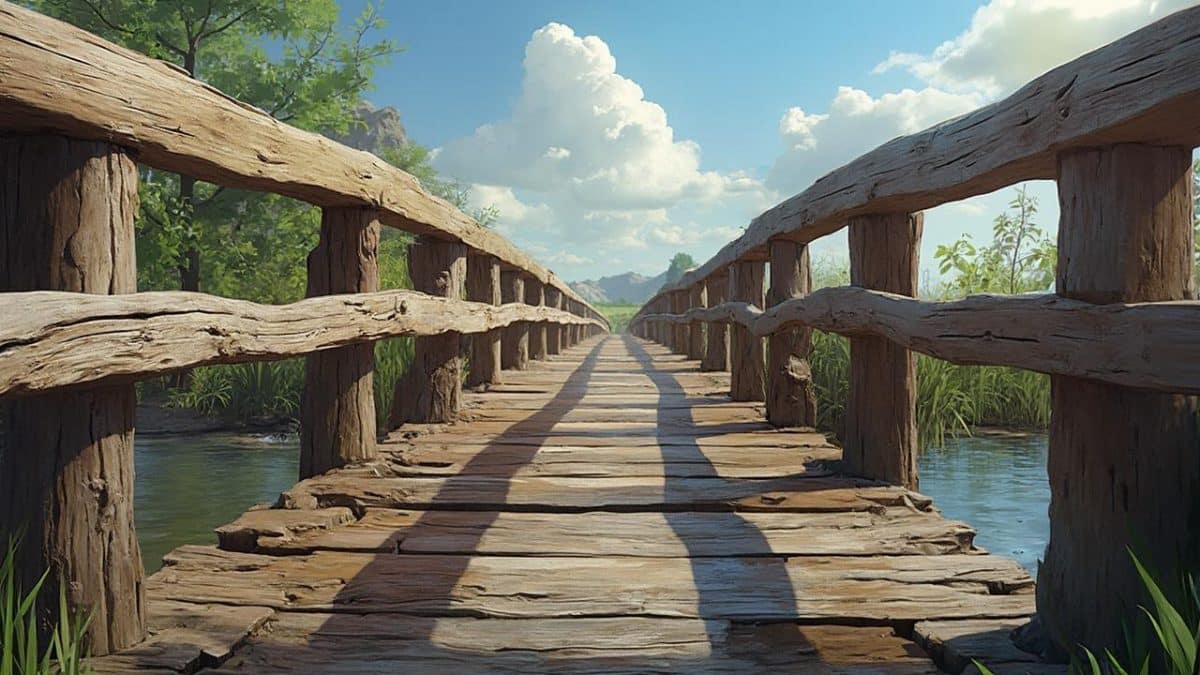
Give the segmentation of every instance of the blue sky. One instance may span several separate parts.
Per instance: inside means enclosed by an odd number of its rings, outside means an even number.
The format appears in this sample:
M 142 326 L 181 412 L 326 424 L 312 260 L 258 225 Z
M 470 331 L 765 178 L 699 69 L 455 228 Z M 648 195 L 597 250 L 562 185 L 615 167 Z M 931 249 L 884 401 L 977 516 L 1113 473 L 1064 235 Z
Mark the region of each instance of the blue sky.
M 760 211 L 806 187 L 813 179 L 894 136 L 912 132 L 1001 97 L 1034 76 L 1185 5 L 1187 0 L 1029 0 L 886 2 L 553 2 L 400 2 L 383 3 L 388 35 L 407 49 L 378 73 L 373 102 L 398 108 L 412 140 L 436 149 L 435 167 L 473 187 L 476 206 L 494 205 L 501 211 L 500 230 L 570 281 L 631 270 L 655 274 L 679 250 L 704 260 Z M 1011 195 L 1009 191 L 927 211 L 922 268 L 932 269 L 932 248 L 965 232 L 987 239 L 991 221 Z M 1052 183 L 1032 186 L 1042 203 L 1042 225 L 1053 231 L 1057 213 Z M 813 245 L 818 256 L 844 257 L 844 237 L 832 236 Z M 343 11 L 356 13 L 363 5 L 350 2 Z

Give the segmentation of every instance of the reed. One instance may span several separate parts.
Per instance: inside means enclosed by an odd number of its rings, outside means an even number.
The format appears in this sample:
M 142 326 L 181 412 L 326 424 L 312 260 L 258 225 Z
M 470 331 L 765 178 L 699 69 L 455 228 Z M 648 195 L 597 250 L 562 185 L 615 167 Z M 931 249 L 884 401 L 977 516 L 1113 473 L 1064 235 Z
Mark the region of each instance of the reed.
M 21 588 L 16 571 L 17 554 L 20 544 L 20 537 L 9 538 L 4 558 L 0 565 L 0 675 L 84 675 L 92 672 L 85 662 L 88 618 L 71 612 L 67 605 L 65 584 L 59 584 L 57 615 L 53 615 L 48 644 L 42 645 L 38 622 L 42 615 L 38 605 L 42 588 L 49 575 L 49 570 L 28 590 Z

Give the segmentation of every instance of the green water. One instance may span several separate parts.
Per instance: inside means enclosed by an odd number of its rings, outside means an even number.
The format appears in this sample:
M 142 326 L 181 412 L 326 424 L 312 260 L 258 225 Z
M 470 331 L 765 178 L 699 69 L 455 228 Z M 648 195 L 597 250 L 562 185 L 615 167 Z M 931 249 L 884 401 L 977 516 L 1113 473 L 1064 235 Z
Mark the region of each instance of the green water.
M 919 460 L 920 491 L 930 497 L 946 517 L 965 521 L 977 530 L 976 544 L 993 553 L 1014 558 L 1036 576 L 1037 564 L 1049 540 L 1048 509 L 1050 494 L 1047 472 L 1047 436 L 1040 434 L 1019 438 L 995 438 L 981 437 L 950 439 L 944 447 L 924 450 Z
M 235 519 L 254 504 L 274 501 L 280 492 L 291 487 L 297 480 L 299 451 L 296 436 L 277 438 L 211 433 L 182 436 L 135 435 L 135 519 L 146 570 L 152 572 L 160 568 L 162 556 L 178 546 L 191 543 L 214 544 L 216 540 L 213 529 Z
M 185 437 L 137 435 L 136 440 L 136 523 L 147 570 L 158 570 L 163 555 L 181 544 L 216 542 L 212 529 L 233 520 L 253 504 L 272 501 L 296 481 L 299 450 L 295 436 L 269 441 L 259 437 L 228 434 L 198 434 Z M 1036 435 L 1025 438 L 953 438 L 944 447 L 923 451 L 919 462 L 921 491 L 930 496 L 947 517 L 965 521 L 978 529 L 977 544 L 993 552 L 1014 558 L 1033 572 L 1049 538 L 1048 507 L 1049 491 L 1046 475 L 1046 436 Z

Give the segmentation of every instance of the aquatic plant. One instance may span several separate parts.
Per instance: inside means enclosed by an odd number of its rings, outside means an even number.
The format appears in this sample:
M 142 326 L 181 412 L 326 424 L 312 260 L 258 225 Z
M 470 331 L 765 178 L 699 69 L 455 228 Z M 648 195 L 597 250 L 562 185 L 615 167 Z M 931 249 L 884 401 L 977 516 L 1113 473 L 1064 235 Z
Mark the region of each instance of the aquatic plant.
M 0 675 L 84 675 L 93 671 L 85 665 L 88 617 L 71 613 L 67 605 L 65 584 L 59 584 L 58 612 L 49 634 L 49 645 L 40 645 L 38 598 L 49 575 L 48 569 L 29 590 L 22 589 L 17 576 L 16 563 L 21 537 L 10 537 L 0 569 Z

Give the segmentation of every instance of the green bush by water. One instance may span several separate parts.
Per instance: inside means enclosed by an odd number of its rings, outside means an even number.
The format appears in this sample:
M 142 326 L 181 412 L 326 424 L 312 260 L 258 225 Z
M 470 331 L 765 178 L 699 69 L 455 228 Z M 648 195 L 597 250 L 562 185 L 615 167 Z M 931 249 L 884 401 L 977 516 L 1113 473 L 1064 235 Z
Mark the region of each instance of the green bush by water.
M 82 663 L 86 655 L 85 640 L 88 618 L 74 615 L 68 610 L 64 583 L 59 585 L 57 622 L 51 628 L 49 645 L 39 644 L 38 623 L 39 616 L 38 597 L 48 576 L 47 571 L 29 591 L 19 587 L 16 572 L 16 559 L 20 538 L 9 539 L 4 558 L 0 565 L 0 675 L 81 675 L 92 672 Z

